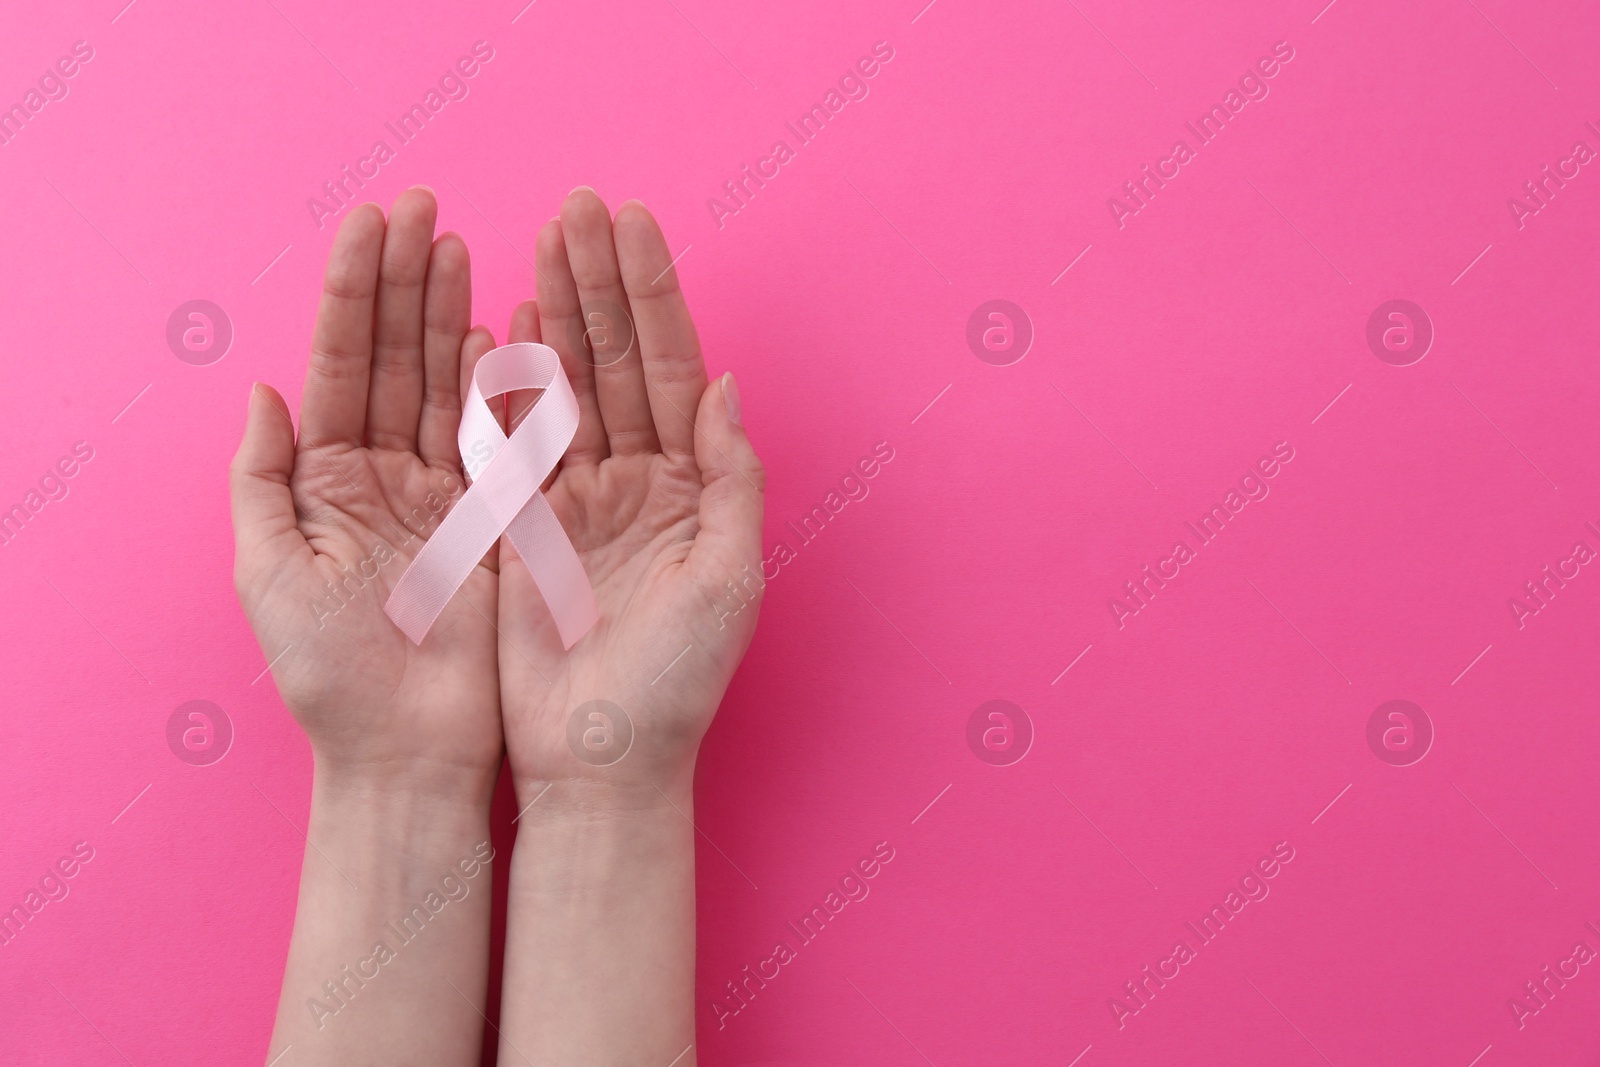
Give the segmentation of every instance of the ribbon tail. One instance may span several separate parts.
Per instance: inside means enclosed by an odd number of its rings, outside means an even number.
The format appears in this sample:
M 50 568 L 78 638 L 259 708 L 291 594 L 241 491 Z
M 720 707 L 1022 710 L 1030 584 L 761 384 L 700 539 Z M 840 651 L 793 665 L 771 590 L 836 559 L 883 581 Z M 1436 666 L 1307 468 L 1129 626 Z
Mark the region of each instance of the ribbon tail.
M 598 621 L 598 611 L 592 588 L 581 560 L 544 495 L 537 492 L 507 527 L 506 533 L 529 571 L 555 622 L 565 650 L 569 650 Z
M 418 552 L 396 584 L 384 606 L 384 611 L 413 643 L 420 646 L 437 619 L 488 550 L 494 545 L 506 521 L 496 513 L 492 496 L 469 490 Z

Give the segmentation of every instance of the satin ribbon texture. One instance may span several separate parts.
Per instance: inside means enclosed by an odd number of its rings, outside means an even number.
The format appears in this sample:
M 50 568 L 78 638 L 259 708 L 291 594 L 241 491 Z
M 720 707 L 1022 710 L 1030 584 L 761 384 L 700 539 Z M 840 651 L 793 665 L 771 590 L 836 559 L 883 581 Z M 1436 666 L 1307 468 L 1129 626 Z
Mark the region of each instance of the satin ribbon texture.
M 443 609 L 502 533 L 507 535 L 528 568 L 558 628 L 564 648 L 570 649 L 597 621 L 598 612 L 590 582 L 575 549 L 540 489 L 574 437 L 580 416 L 577 402 L 555 350 L 538 343 L 515 343 L 497 347 L 478 360 L 464 405 L 457 439 L 470 486 L 411 562 L 385 603 L 385 612 L 413 643 L 420 645 Z M 487 401 L 515 390 L 544 390 L 532 409 L 508 439 Z

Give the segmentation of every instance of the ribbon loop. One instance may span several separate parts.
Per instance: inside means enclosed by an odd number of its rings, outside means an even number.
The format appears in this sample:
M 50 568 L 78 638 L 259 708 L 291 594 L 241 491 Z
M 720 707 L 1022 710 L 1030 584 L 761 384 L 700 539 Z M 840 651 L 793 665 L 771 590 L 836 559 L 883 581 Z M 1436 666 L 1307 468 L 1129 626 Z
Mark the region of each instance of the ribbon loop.
M 532 575 L 568 650 L 599 618 L 593 592 L 580 558 L 540 489 L 574 437 L 579 419 L 578 405 L 555 350 L 538 343 L 517 343 L 498 347 L 479 359 L 464 407 L 457 440 L 470 487 L 410 563 L 385 604 L 385 612 L 413 643 L 420 645 L 443 609 L 501 534 L 508 536 Z M 508 439 L 487 401 L 515 390 L 544 390 L 535 405 Z

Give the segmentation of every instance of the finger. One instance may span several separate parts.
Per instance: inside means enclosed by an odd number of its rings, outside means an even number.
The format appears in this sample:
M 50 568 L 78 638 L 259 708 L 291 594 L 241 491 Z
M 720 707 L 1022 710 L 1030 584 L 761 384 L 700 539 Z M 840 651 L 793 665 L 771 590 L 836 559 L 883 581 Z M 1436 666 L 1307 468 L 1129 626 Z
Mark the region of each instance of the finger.
M 278 563 L 298 544 L 305 545 L 297 526 L 295 508 L 289 486 L 295 464 L 295 437 L 287 406 L 280 395 L 267 385 L 255 384 L 251 388 L 243 437 L 229 469 L 231 510 L 236 546 L 235 572 L 243 587 L 250 584 L 254 576 Z
M 399 451 L 415 451 L 424 389 L 423 342 L 424 294 L 437 209 L 433 193 L 423 186 L 402 191 L 392 206 L 383 243 L 378 282 L 366 431 L 366 442 L 373 447 Z
M 708 386 L 697 405 L 695 451 L 703 486 L 699 506 L 699 530 L 688 560 L 691 574 L 707 588 L 719 587 L 726 578 L 748 567 L 759 575 L 761 563 L 761 542 L 765 479 L 764 469 L 740 423 L 741 413 L 737 387 L 730 372 Z
M 372 344 L 372 318 L 385 227 L 383 213 L 375 204 L 363 204 L 352 210 L 341 225 L 329 253 L 301 404 L 300 442 L 313 448 L 343 443 L 360 448 L 364 441 Z
M 461 365 L 460 392 L 463 397 L 467 397 L 478 361 L 485 355 L 496 347 L 492 333 L 487 327 L 480 325 L 473 327 L 467 334 L 461 347 Z M 504 405 L 497 398 L 487 401 L 503 431 L 505 428 Z M 471 458 L 463 456 L 463 463 Z
M 529 342 L 540 343 L 541 333 L 538 308 L 536 301 L 522 301 L 514 310 L 508 328 L 507 343 L 512 344 Z M 514 430 L 530 410 L 541 390 L 517 390 L 508 395 L 506 408 L 509 429 Z
M 467 395 L 477 363 L 485 355 L 496 347 L 493 335 L 487 327 L 481 325 L 472 327 L 461 344 L 460 371 L 460 391 L 463 398 Z M 482 564 L 495 573 L 499 573 L 498 541 L 485 555 Z M 505 426 L 503 403 L 497 399 L 488 402 L 503 430 Z M 482 456 L 474 457 L 469 455 L 462 457 L 464 465 L 482 466 Z
M 659 450 L 634 324 L 620 276 L 609 213 L 594 191 L 582 186 L 570 194 L 562 206 L 561 220 L 571 269 L 577 288 L 595 379 L 597 397 L 611 455 L 626 455 Z
M 614 238 L 621 276 L 636 327 L 649 402 L 662 452 L 672 459 L 692 459 L 695 451 L 694 422 L 697 405 L 707 386 L 707 377 L 697 334 L 678 283 L 667 244 L 654 218 L 641 202 L 633 199 L 619 208 L 614 225 Z
M 457 440 L 461 414 L 461 347 L 470 327 L 471 296 L 469 255 L 464 241 L 454 233 L 446 233 L 434 243 L 428 266 L 423 313 L 423 359 L 424 377 L 421 413 L 417 431 L 417 450 L 427 465 L 458 471 L 461 462 Z
M 536 246 L 536 262 L 538 266 L 537 307 L 542 341 L 557 352 L 578 402 L 580 415 L 578 429 L 562 460 L 563 466 L 597 463 L 609 456 L 609 447 L 595 389 L 594 369 L 581 339 L 583 331 L 577 287 L 569 264 L 562 224 L 558 218 L 548 221 L 538 234 Z

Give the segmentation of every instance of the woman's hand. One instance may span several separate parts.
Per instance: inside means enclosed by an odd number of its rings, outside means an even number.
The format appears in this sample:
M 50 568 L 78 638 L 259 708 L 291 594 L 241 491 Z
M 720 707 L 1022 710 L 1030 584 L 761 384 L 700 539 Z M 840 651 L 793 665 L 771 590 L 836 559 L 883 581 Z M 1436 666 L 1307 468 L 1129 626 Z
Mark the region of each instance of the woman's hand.
M 417 187 L 398 196 L 387 221 L 375 204 L 356 207 L 344 219 L 330 252 L 302 400 L 298 439 L 282 398 L 264 385 L 252 389 L 244 438 L 231 470 L 237 592 L 284 700 L 308 735 L 315 763 L 297 910 L 268 1063 L 418 1062 L 465 1065 L 479 1060 L 489 952 L 489 806 L 503 751 L 494 623 L 498 585 L 491 558 L 473 572 L 419 648 L 395 627 L 382 607 L 408 563 L 464 490 L 457 445 L 463 346 L 490 347 L 487 331 L 471 331 L 468 250 L 453 233 L 432 240 L 437 208 L 431 191 Z
M 541 341 L 558 351 L 581 408 L 578 430 L 545 493 L 584 562 L 600 611 L 596 626 L 565 653 L 536 585 L 508 539 L 500 542 L 500 686 L 508 752 L 522 808 L 549 783 L 562 782 L 568 795 L 606 805 L 622 791 L 652 799 L 657 788 L 678 803 L 689 788 L 695 753 L 754 630 L 762 582 L 760 545 L 764 473 L 740 422 L 738 394 L 730 374 L 708 385 L 699 343 L 660 229 L 642 203 L 629 201 L 612 218 L 593 190 L 579 188 L 538 233 L 538 301 L 520 305 L 512 319 L 509 341 Z M 527 412 L 532 397 L 515 393 L 509 406 L 513 426 Z M 469 361 L 482 352 L 469 342 Z
M 504 730 L 521 813 L 511 872 L 501 1026 L 501 1062 L 694 1065 L 694 845 L 692 779 L 697 747 L 752 636 L 762 587 L 760 545 L 764 475 L 739 420 L 738 395 L 730 374 L 708 385 L 700 349 L 661 231 L 641 203 L 625 203 L 613 221 L 594 192 L 576 189 L 537 238 L 538 301 L 516 309 L 509 340 L 540 341 L 556 349 L 579 402 L 580 426 L 545 493 L 584 562 L 599 607 L 599 622 L 566 653 L 528 570 L 507 540 L 500 542 L 500 675 Z M 513 424 L 526 412 L 532 398 L 514 393 L 509 406 Z
M 464 342 L 481 351 L 493 345 L 485 330 L 469 332 L 471 300 L 468 249 L 454 233 L 432 240 L 437 208 L 432 192 L 419 186 L 398 196 L 387 222 L 377 205 L 359 205 L 344 219 L 330 252 L 303 393 L 298 438 L 281 396 L 262 384 L 252 389 L 245 435 L 230 472 L 236 545 L 235 587 L 284 701 L 308 735 L 319 768 L 374 785 L 472 793 L 486 804 L 502 754 L 495 625 L 498 580 L 488 560 L 473 572 L 420 647 L 411 644 L 382 611 L 390 589 L 464 488 L 457 445 Z

